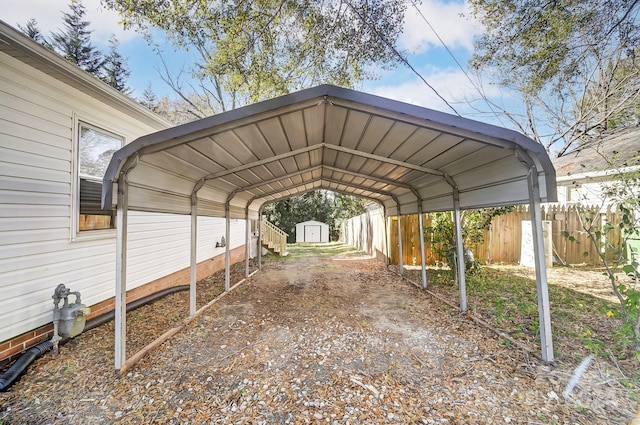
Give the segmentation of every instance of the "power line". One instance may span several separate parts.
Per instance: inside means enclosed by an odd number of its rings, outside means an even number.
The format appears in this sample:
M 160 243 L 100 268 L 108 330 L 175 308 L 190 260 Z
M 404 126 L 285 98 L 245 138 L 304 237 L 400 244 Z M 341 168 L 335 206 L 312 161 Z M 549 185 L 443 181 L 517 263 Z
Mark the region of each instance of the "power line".
M 491 111 L 502 125 L 504 126 L 501 119 L 499 115 L 494 109 L 491 103 L 469 75 L 464 67 L 460 63 L 441 37 L 435 29 L 430 23 L 424 15 L 418 6 L 415 0 L 411 0 L 411 3 L 420 16 L 435 35 L 441 44 L 454 61 L 458 67 L 469 81 L 485 102 Z
M 424 84 L 428 86 L 456 115 L 461 117 L 461 114 L 430 84 L 426 80 L 409 62 L 395 47 L 392 43 L 387 40 L 375 27 L 372 23 L 367 21 L 358 11 L 355 7 L 348 2 L 345 2 L 359 18 L 363 22 L 369 26 L 369 27 L 375 34 L 408 68 L 422 80 Z

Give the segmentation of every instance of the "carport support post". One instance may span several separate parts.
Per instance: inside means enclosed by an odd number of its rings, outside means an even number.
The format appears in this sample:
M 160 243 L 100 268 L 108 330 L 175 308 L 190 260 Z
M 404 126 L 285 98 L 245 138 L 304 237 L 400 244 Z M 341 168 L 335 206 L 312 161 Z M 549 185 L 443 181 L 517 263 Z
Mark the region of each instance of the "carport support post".
M 116 264 L 115 312 L 114 310 L 115 326 L 115 369 L 119 372 L 126 360 L 126 274 L 127 246 L 128 186 L 126 178 L 126 174 L 122 172 L 118 181 L 117 210 L 116 225 L 117 229 L 116 248 L 117 257 Z
M 420 249 L 421 251 L 421 265 L 422 281 L 422 285 L 423 289 L 427 289 L 427 282 L 426 269 L 424 240 L 423 216 L 422 209 L 421 200 L 418 206 L 419 224 Z
M 190 285 L 189 294 L 190 316 L 194 315 L 196 311 L 196 282 L 197 260 L 197 197 L 196 193 L 193 193 L 191 203 L 191 234 L 190 265 Z
M 403 245 L 402 241 L 401 220 L 401 215 L 400 210 L 398 205 L 397 227 L 398 235 L 399 257 L 399 271 L 401 275 L 404 274 L 403 257 Z
M 228 201 L 225 205 L 225 216 L 226 220 L 225 233 L 225 290 L 226 292 L 230 291 L 230 207 Z
M 547 272 L 544 251 L 544 240 L 542 224 L 540 204 L 541 200 L 537 168 L 531 157 L 523 149 L 516 149 L 516 157 L 528 167 L 527 181 L 528 185 L 533 242 L 534 246 L 534 259 L 536 274 L 537 300 L 538 306 L 540 334 L 541 339 L 542 359 L 547 362 L 554 362 L 554 357 L 551 324 L 549 295 L 548 290 Z
M 245 278 L 248 278 L 250 270 L 249 269 L 249 260 L 251 252 L 251 227 L 249 217 L 248 206 L 245 210 L 246 237 L 245 252 Z
M 467 311 L 466 278 L 465 274 L 466 268 L 464 258 L 464 251 L 461 224 L 460 210 L 459 193 L 457 187 L 454 185 L 453 190 L 454 216 L 454 220 L 456 236 L 456 260 L 457 274 L 459 286 L 460 309 L 463 313 Z
M 540 203 L 540 196 L 538 184 L 538 176 L 535 167 L 531 167 L 528 175 L 528 179 L 530 199 L 530 209 L 533 241 L 534 245 L 537 295 L 540 329 L 542 356 L 543 360 L 549 362 L 553 362 L 554 358 L 551 326 L 550 305 L 548 290 L 547 273 L 544 251 L 544 239 L 542 225 Z
M 386 258 L 385 262 L 387 267 L 389 266 L 390 246 L 390 241 L 388 228 L 389 226 L 390 219 L 387 215 L 386 211 L 386 207 L 383 206 L 383 214 L 384 230 L 385 250 Z
M 258 269 L 260 269 L 261 271 L 262 263 L 262 227 L 263 229 L 262 220 L 262 207 L 260 207 L 258 213 L 258 236 L 257 247 L 258 265 Z

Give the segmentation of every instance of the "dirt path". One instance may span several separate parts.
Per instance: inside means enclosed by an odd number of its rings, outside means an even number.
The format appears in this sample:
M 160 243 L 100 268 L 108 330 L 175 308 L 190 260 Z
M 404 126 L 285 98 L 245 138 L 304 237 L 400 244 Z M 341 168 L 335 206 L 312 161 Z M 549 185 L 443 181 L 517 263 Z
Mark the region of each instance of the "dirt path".
M 215 305 L 189 327 L 156 350 L 121 378 L 113 374 L 113 333 L 107 326 L 90 331 L 63 347 L 61 356 L 43 356 L 8 393 L 0 394 L 0 424 L 127 424 L 132 423 L 219 424 L 384 424 L 503 424 L 507 423 L 626 424 L 634 413 L 634 404 L 618 398 L 607 379 L 616 379 L 597 360 L 583 383 L 567 401 L 561 396 L 569 374 L 547 367 L 517 350 L 504 347 L 493 333 L 474 324 L 449 307 L 402 280 L 374 260 L 345 255 L 339 258 L 314 258 L 272 263 Z M 170 310 L 170 302 L 155 307 L 156 314 Z

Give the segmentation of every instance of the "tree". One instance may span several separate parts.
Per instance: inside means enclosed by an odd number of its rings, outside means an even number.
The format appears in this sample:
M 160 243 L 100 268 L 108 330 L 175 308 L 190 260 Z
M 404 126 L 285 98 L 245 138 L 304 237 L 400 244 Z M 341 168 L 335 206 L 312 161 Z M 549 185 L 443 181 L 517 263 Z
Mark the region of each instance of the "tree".
M 64 28 L 55 33 L 51 33 L 51 44 L 53 49 L 59 54 L 82 69 L 100 78 L 104 61 L 101 54 L 90 42 L 91 31 L 87 29 L 91 23 L 82 19 L 86 12 L 81 0 L 72 0 L 69 6 L 71 13 L 63 13 Z
M 485 25 L 487 31 L 478 41 L 473 63 L 479 70 L 491 70 L 497 72 L 499 84 L 515 90 L 522 96 L 524 107 L 522 115 L 504 112 L 521 130 L 546 143 L 547 148 L 559 145 L 559 156 L 603 138 L 608 133 L 622 127 L 639 125 L 638 105 L 640 101 L 640 66 L 636 60 L 640 38 L 640 0 L 590 1 L 559 0 L 547 2 L 528 0 L 470 0 L 473 12 Z M 616 273 L 621 267 L 626 271 L 637 270 L 637 261 L 623 256 L 622 247 L 614 246 L 610 237 L 613 228 L 611 223 L 601 225 L 598 216 L 582 214 L 583 229 L 589 236 L 600 257 L 613 292 L 620 302 L 619 316 L 623 319 L 623 333 L 630 336 L 636 350 L 640 350 L 640 293 L 636 285 L 627 285 L 618 280 Z M 605 186 L 603 204 L 613 204 L 624 217 L 618 225 L 626 237 L 636 237 L 640 234 L 639 171 L 629 171 L 629 167 L 640 165 L 630 163 L 628 158 L 622 158 L 623 166 L 612 161 L 609 168 L 617 182 Z M 613 260 L 607 254 L 611 248 L 618 251 Z
M 202 96 L 208 98 L 217 111 L 224 111 L 246 103 L 265 99 L 322 83 L 330 83 L 350 87 L 372 71 L 373 66 L 391 66 L 397 60 L 389 46 L 393 44 L 402 30 L 405 2 L 401 0 L 305 0 L 208 1 L 160 0 L 105 0 L 104 4 L 120 13 L 126 27 L 136 27 L 143 30 L 153 27 L 163 29 L 177 46 L 194 51 L 198 58 L 196 65 L 190 72 L 201 85 L 196 88 Z
M 604 273 L 608 280 L 612 291 L 619 302 L 618 311 L 608 311 L 607 314 L 620 317 L 623 323 L 621 331 L 624 340 L 628 341 L 636 352 L 637 358 L 640 362 L 640 259 L 638 252 L 631 253 L 631 242 L 640 240 L 640 158 L 620 158 L 615 154 L 608 159 L 610 169 L 619 170 L 613 176 L 613 181 L 602 185 L 602 203 L 599 210 L 605 210 L 607 205 L 611 206 L 620 214 L 621 219 L 618 223 L 602 222 L 600 215 L 593 209 L 585 210 L 579 214 L 583 230 L 588 236 L 604 267 Z M 635 280 L 625 280 L 620 277 L 620 271 Z M 568 231 L 565 235 L 570 241 L 575 239 Z
M 451 212 L 437 212 L 430 215 L 431 221 L 431 225 L 424 228 L 424 236 L 427 241 L 430 242 L 433 250 L 440 258 L 446 258 L 448 264 L 455 274 L 455 258 L 456 238 L 455 229 Z M 497 207 L 472 210 L 463 210 L 460 214 L 460 221 L 463 244 L 463 248 L 467 248 L 472 245 L 484 241 L 484 231 L 488 230 L 494 217 L 505 214 L 513 210 L 513 207 Z M 465 263 L 468 263 L 467 258 L 468 254 L 465 251 Z M 473 257 L 470 253 L 471 262 L 473 262 Z
M 38 26 L 36 19 L 33 18 L 29 19 L 24 27 L 19 24 L 17 25 L 20 31 L 30 38 L 42 45 L 48 48 L 51 48 L 51 46 L 45 38 L 41 32 Z
M 158 112 L 158 96 L 153 92 L 153 88 L 149 82 L 142 93 L 142 96 L 138 101 L 141 105 L 154 112 Z
M 335 240 L 337 236 L 336 224 L 343 219 L 364 213 L 364 199 L 324 190 L 317 190 L 267 205 L 264 209 L 264 214 L 270 222 L 289 234 L 288 242 L 295 243 L 295 224 L 302 222 L 312 220 L 323 222 L 329 225 L 331 237 Z
M 640 69 L 635 60 L 640 33 L 638 18 L 640 0 L 605 1 L 601 2 L 565 0 L 542 2 L 531 0 L 470 0 L 472 12 L 484 25 L 487 31 L 478 39 L 472 65 L 479 70 L 490 72 L 497 76 L 498 84 L 516 91 L 522 96 L 523 109 L 517 112 L 502 110 L 522 132 L 528 134 L 550 148 L 554 145 L 559 151 L 559 156 L 571 150 L 585 141 L 617 126 L 634 125 L 638 123 L 637 107 L 640 97 Z
M 131 90 L 127 85 L 126 79 L 130 76 L 131 72 L 125 63 L 124 59 L 118 51 L 119 43 L 114 33 L 109 37 L 109 53 L 105 56 L 103 64 L 102 80 L 109 85 L 126 95 L 130 94 Z
M 137 100 L 139 103 L 154 112 L 157 112 L 159 107 L 159 103 L 158 99 L 153 90 L 151 83 L 149 83 L 143 92 L 141 98 Z

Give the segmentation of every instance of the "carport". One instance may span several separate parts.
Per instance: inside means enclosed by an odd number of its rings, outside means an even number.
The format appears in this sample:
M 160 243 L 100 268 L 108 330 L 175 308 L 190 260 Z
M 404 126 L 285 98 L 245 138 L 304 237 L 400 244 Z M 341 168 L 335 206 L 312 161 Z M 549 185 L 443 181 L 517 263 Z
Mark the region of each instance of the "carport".
M 422 212 L 453 211 L 456 226 L 458 258 L 462 257 L 460 209 L 529 204 L 532 216 L 542 354 L 544 360 L 553 361 L 550 315 L 539 203 L 556 200 L 555 171 L 543 146 L 514 131 L 420 107 L 334 86 L 323 85 L 206 118 L 139 138 L 115 153 L 104 177 L 102 199 L 103 207 L 117 209 L 117 254 L 115 330 L 115 369 L 122 371 L 126 360 L 126 297 L 127 215 L 130 210 L 191 215 L 191 266 L 190 315 L 195 315 L 195 284 L 197 216 L 226 217 L 226 241 L 230 238 L 230 219 L 247 219 L 247 250 L 250 242 L 249 220 L 258 219 L 265 204 L 319 189 L 324 189 L 366 198 L 381 204 L 386 217 L 419 214 L 422 234 Z M 459 263 L 460 309 L 466 312 L 467 304 L 463 265 Z M 229 291 L 229 246 L 227 242 L 225 290 Z M 422 286 L 427 286 L 424 252 L 422 248 Z

